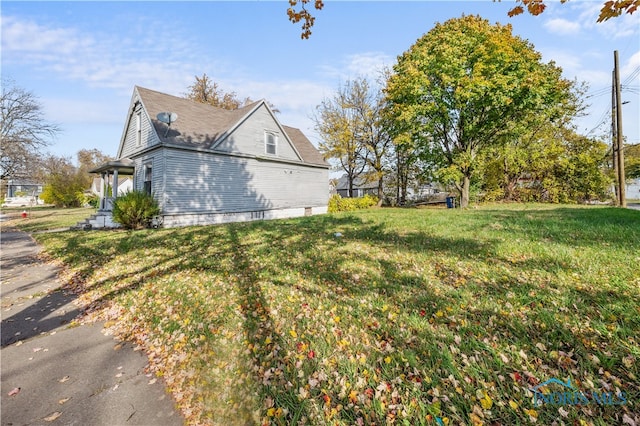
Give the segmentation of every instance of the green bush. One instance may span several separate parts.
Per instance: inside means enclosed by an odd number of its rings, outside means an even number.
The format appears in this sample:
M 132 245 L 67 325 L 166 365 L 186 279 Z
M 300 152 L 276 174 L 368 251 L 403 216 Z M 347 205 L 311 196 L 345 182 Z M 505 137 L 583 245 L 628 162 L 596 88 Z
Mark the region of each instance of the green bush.
M 332 213 L 332 212 L 355 211 L 353 210 L 365 209 L 373 206 L 378 203 L 378 198 L 374 196 L 368 194 L 363 197 L 359 198 L 342 198 L 339 194 L 334 194 L 329 201 L 328 208 L 328 212 Z
M 160 210 L 157 202 L 152 196 L 143 191 L 130 191 L 121 197 L 117 198 L 114 202 L 112 214 L 114 221 L 120 224 L 125 228 L 130 229 L 140 229 L 148 227 L 153 217 L 159 214 Z
M 93 208 L 98 208 L 99 201 L 99 197 L 95 194 L 89 194 L 85 192 L 77 192 L 76 197 L 81 207 L 89 206 Z

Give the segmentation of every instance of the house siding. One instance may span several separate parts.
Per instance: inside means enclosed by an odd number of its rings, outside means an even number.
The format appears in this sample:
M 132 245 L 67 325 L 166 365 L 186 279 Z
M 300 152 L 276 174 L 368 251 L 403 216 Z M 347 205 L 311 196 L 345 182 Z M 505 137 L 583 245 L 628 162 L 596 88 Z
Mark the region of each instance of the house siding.
M 124 138 L 124 142 L 122 146 L 122 151 L 119 156 L 119 158 L 132 158 L 136 153 L 153 146 L 161 144 L 152 123 L 144 108 L 138 103 L 134 108 L 126 127 Z M 137 131 L 136 116 L 140 111 L 141 121 L 141 142 L 139 147 L 137 143 Z
M 278 163 L 254 158 L 239 157 L 221 154 L 172 149 L 165 149 L 166 162 L 172 166 L 166 168 L 166 184 L 162 201 L 162 214 L 195 213 L 243 212 L 254 212 L 296 208 L 327 206 L 328 200 L 328 169 L 302 165 Z
M 133 158 L 135 164 L 134 181 L 133 186 L 136 191 L 144 191 L 145 173 L 145 169 L 147 165 L 151 165 L 152 169 L 152 180 L 151 186 L 153 194 L 162 194 L 164 190 L 165 180 L 164 176 L 165 166 L 165 162 L 162 154 L 162 150 L 155 150 L 141 156 Z M 156 196 L 160 205 L 161 210 L 163 207 L 163 198 Z
M 236 111 L 227 111 L 141 88 L 135 88 L 131 101 L 117 156 L 129 167 L 129 161 L 133 162 L 133 189 L 140 191 L 145 190 L 145 170 L 148 164 L 152 169 L 151 191 L 158 201 L 161 213 L 156 224 L 163 226 L 201 225 L 228 222 L 283 218 L 326 213 L 329 195 L 328 167 L 306 138 L 298 129 L 283 127 L 265 103 L 261 101 Z M 158 111 L 175 111 L 180 117 L 166 134 L 166 126 L 154 119 Z M 277 154 L 267 154 L 265 147 L 265 132 L 269 132 L 277 137 Z M 140 127 L 136 119 L 140 112 Z
M 266 107 L 264 105 L 255 111 L 243 122 L 226 138 L 216 147 L 217 151 L 248 154 L 252 155 L 279 158 L 296 161 L 301 160 Z M 277 146 L 276 157 L 266 153 L 265 148 L 265 132 L 270 132 L 277 136 L 278 141 Z

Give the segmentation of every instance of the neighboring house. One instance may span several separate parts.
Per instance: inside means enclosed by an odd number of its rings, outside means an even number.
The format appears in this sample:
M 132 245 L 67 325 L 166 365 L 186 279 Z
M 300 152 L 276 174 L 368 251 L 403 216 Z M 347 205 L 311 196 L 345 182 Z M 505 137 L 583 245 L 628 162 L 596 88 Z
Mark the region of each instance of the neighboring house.
M 121 195 L 133 190 L 133 181 L 132 177 L 124 176 L 126 177 L 118 177 L 118 194 Z M 94 178 L 92 182 L 91 188 L 89 190 L 91 194 L 99 196 L 105 189 L 101 186 L 108 183 L 102 178 Z M 108 182 L 110 188 L 112 183 L 113 182 Z
M 626 183 L 626 192 L 625 194 L 627 199 L 640 200 L 640 179 L 629 179 Z
M 15 197 L 25 197 L 23 196 L 39 197 L 43 190 L 43 184 L 30 179 L 11 179 L 7 181 L 6 194 L 8 198 Z
M 377 196 L 377 182 L 368 182 L 359 176 L 354 179 L 352 187 L 352 192 L 353 198 L 363 197 L 368 194 L 375 196 Z M 349 198 L 349 191 L 348 176 L 345 172 L 338 180 L 336 186 L 336 193 L 344 198 Z
M 328 165 L 317 150 L 300 130 L 281 125 L 264 99 L 236 110 L 227 110 L 135 86 L 116 159 L 90 171 L 110 182 L 118 181 L 121 176 L 132 176 L 133 188 L 153 194 L 159 204 L 161 212 L 158 222 L 167 227 L 290 217 L 326 213 L 328 201 Z M 110 198 L 102 189 L 100 208 L 102 213 L 110 212 L 114 197 L 122 194 L 118 190 Z M 113 225 L 110 221 L 102 220 L 105 226 Z

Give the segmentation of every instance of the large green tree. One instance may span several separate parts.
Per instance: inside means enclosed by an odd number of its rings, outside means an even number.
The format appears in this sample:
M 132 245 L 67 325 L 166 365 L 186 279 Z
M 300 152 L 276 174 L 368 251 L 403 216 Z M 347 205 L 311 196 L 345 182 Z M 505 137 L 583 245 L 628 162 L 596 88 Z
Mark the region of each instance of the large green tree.
M 636 144 L 634 145 L 626 145 L 624 150 L 625 156 L 625 175 L 627 179 L 636 179 L 640 178 L 640 144 Z
M 572 202 L 580 202 L 594 200 L 606 200 L 610 198 L 611 179 L 607 175 L 607 145 L 601 141 L 585 137 L 566 127 L 548 127 L 535 138 L 526 139 L 488 150 L 483 155 L 483 164 L 478 170 L 479 182 L 486 200 L 502 199 L 516 201 Z
M 74 207 L 83 205 L 86 200 L 84 194 L 89 188 L 95 175 L 90 174 L 89 170 L 113 159 L 97 149 L 82 149 L 77 154 L 77 166 L 74 165 L 70 158 L 61 156 L 49 155 L 40 161 L 39 179 L 45 183 L 41 197 L 45 202 L 61 207 Z
M 424 157 L 439 166 L 442 178 L 453 182 L 460 193 L 462 208 L 468 205 L 471 179 L 478 164 L 478 156 L 483 150 L 504 144 L 529 130 L 523 124 L 537 116 L 554 119 L 552 111 L 556 111 L 572 97 L 572 83 L 561 77 L 561 69 L 553 63 L 543 63 L 540 55 L 529 42 L 513 35 L 510 25 L 491 24 L 480 16 L 463 16 L 437 25 L 420 39 L 399 58 L 385 90 L 395 133 L 406 133 Z
M 70 158 L 52 155 L 48 155 L 42 162 L 42 181 L 45 183 L 41 197 L 47 204 L 53 204 L 57 207 L 78 207 L 81 203 L 81 194 L 87 187 L 87 175 L 84 173 L 79 173 L 78 168 L 74 166 Z

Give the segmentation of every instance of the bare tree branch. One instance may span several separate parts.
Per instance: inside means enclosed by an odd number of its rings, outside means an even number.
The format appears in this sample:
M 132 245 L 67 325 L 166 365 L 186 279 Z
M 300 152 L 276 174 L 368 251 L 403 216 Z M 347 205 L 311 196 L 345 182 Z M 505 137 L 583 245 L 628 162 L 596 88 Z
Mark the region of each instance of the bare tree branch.
M 42 150 L 50 144 L 50 139 L 54 137 L 60 130 L 58 126 L 45 120 L 42 108 L 35 95 L 17 86 L 12 81 L 2 80 L 2 94 L 0 100 L 0 180 L 25 173 L 30 163 L 42 155 Z

